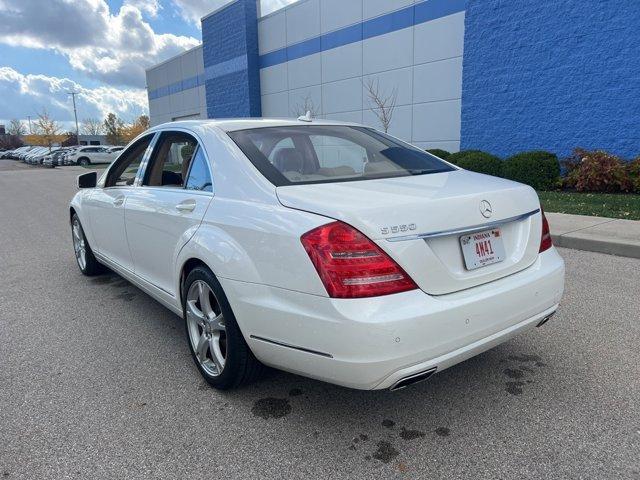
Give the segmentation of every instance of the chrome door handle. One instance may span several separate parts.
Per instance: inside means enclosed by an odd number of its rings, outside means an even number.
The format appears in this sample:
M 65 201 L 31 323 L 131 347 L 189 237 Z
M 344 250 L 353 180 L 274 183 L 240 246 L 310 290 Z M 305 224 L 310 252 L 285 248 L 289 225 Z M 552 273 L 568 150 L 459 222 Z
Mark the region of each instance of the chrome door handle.
M 182 202 L 175 207 L 178 211 L 183 212 L 192 212 L 195 208 L 197 203 L 193 200 L 188 200 L 183 202 Z
M 125 197 L 123 196 L 119 196 L 113 200 L 113 204 L 115 207 L 119 207 L 122 206 L 125 200 Z

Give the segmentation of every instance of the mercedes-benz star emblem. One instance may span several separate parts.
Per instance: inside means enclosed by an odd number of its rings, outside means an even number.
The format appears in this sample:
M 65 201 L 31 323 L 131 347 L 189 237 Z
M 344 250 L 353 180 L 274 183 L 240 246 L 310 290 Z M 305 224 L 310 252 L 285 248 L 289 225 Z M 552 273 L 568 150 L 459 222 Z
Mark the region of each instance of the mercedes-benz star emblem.
M 486 200 L 482 200 L 480 203 L 480 211 L 482 215 L 486 218 L 490 218 L 492 215 L 492 207 L 490 203 Z

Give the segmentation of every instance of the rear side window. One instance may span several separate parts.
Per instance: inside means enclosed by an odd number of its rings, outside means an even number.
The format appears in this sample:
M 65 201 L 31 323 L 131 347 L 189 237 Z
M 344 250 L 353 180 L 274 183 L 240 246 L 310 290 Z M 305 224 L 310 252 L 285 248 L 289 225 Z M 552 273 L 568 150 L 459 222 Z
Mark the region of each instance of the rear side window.
M 213 188 L 212 181 L 207 161 L 201 148 L 197 148 L 193 158 L 191 167 L 186 182 L 185 188 L 189 190 L 196 190 L 200 191 L 213 192 Z
M 228 134 L 259 171 L 276 186 L 316 183 L 327 183 L 420 175 L 452 171 L 453 167 L 431 154 L 372 129 L 363 127 L 320 125 L 268 127 L 229 132 Z

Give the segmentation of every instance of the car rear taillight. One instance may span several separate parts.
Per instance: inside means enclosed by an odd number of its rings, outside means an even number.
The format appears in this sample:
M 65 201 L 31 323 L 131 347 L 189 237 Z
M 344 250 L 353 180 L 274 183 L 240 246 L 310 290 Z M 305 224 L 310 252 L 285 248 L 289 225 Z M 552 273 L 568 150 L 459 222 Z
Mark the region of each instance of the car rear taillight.
M 541 207 L 542 222 L 542 226 L 541 241 L 539 251 L 540 253 L 545 251 L 552 247 L 552 240 L 550 232 L 549 224 L 547 219 L 542 208 Z
M 330 297 L 337 298 L 357 298 L 387 295 L 417 289 L 416 285 L 398 264 L 366 236 L 354 228 L 342 222 L 334 222 L 314 229 L 301 236 L 301 241 L 320 277 Z

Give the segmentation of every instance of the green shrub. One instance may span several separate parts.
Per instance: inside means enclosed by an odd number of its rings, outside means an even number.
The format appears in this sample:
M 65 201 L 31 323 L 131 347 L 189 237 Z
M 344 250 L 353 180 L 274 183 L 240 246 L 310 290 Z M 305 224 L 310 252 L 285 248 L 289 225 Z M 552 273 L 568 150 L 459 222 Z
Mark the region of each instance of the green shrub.
M 565 185 L 578 191 L 603 192 L 611 193 L 628 191 L 632 189 L 631 181 L 629 176 L 628 167 L 626 167 L 619 157 L 608 153 L 604 151 L 588 151 L 581 149 L 576 149 L 567 164 L 572 165 L 565 180 Z
M 498 176 L 502 176 L 502 160 L 499 158 L 486 152 L 478 150 L 467 150 L 451 154 L 446 160 L 462 168 L 472 171 L 489 175 Z
M 450 163 L 453 163 L 457 165 L 459 160 L 473 154 L 482 153 L 484 153 L 482 151 L 478 150 L 462 150 L 462 151 L 451 153 L 447 159 Z
M 560 180 L 560 162 L 555 154 L 543 151 L 531 151 L 517 154 L 506 159 L 503 164 L 503 176 L 508 179 L 527 184 L 537 190 L 551 190 L 559 184 Z
M 627 165 L 627 171 L 629 178 L 630 182 L 634 192 L 640 193 L 640 156 L 639 156 Z
M 430 150 L 425 150 L 429 153 L 438 157 L 442 159 L 447 160 L 451 153 L 445 150 L 441 149 L 428 149 Z

